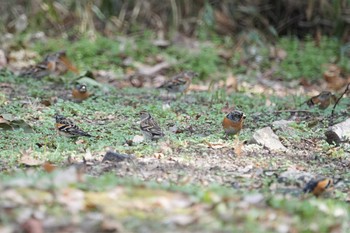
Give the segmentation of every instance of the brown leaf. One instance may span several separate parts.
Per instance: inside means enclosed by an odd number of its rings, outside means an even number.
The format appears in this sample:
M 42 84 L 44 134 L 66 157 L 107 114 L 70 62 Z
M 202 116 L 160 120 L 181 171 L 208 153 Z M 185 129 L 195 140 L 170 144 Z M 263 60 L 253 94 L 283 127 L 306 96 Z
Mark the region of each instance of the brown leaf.
M 226 60 L 227 63 L 233 56 L 233 51 L 231 50 L 225 49 L 221 49 L 218 51 L 218 55 L 222 58 Z
M 234 144 L 234 151 L 238 158 L 239 157 L 241 156 L 243 151 L 242 151 L 244 144 L 244 142 L 240 142 L 240 141 L 237 137 L 234 142 L 235 146 Z
M 227 93 L 236 92 L 238 89 L 238 82 L 236 77 L 231 74 L 230 73 L 226 80 L 226 89 Z
M 347 84 L 347 80 L 342 78 L 341 75 L 341 69 L 337 66 L 333 64 L 331 65 L 329 65 L 327 70 L 325 71 L 323 75 L 325 80 L 327 83 L 328 88 L 333 90 L 337 91 L 343 88 Z
M 44 233 L 43 226 L 42 222 L 39 220 L 34 218 L 30 218 L 24 222 L 21 226 L 23 230 L 23 232 L 28 233 Z
M 205 145 L 206 143 L 208 147 L 211 148 L 216 149 L 220 149 L 228 146 L 227 144 L 223 143 L 213 143 L 205 141 Z
M 51 100 L 49 99 L 43 99 L 39 102 L 45 106 L 51 106 Z
M 158 40 L 153 40 L 152 43 L 153 45 L 161 48 L 165 48 L 169 46 L 171 43 L 170 41 L 162 39 L 156 39 Z
M 220 32 L 222 32 L 226 34 L 229 34 L 235 31 L 236 25 L 236 23 L 228 16 L 223 12 L 218 10 L 214 10 L 214 15 L 216 23 L 216 29 Z
M 287 53 L 284 49 L 275 47 L 270 47 L 270 58 L 272 59 L 283 60 L 287 57 Z
M 26 132 L 33 132 L 33 131 L 30 125 L 25 122 L 24 120 L 18 119 L 13 115 L 11 114 L 3 114 L 1 115 L 0 116 L 0 128 L 4 129 L 5 130 L 12 130 L 17 128 L 21 128 Z
M 189 90 L 194 91 L 207 91 L 209 90 L 209 86 L 204 84 L 204 85 L 195 84 L 191 84 L 189 88 Z
M 20 152 L 22 155 L 19 161 L 20 164 L 23 164 L 27 166 L 38 166 L 42 164 L 43 164 L 43 162 L 34 158 L 33 155 L 33 149 L 31 148 L 28 149 Z
M 155 153 L 154 154 L 154 158 L 159 159 L 163 158 L 164 156 L 164 154 L 162 153 L 157 152 Z
M 50 173 L 54 171 L 57 167 L 57 166 L 49 162 L 45 162 L 42 166 L 45 172 L 46 171 L 48 173 Z
M 177 215 L 173 215 L 164 221 L 168 224 L 175 224 L 179 226 L 187 226 L 191 224 L 195 223 L 196 219 L 196 217 L 192 215 L 178 214 Z
M 19 161 L 19 163 L 27 166 L 39 166 L 43 164 L 43 162 L 37 159 L 36 159 L 29 155 L 23 155 Z
M 0 124 L 8 124 L 9 126 L 10 122 L 5 119 L 0 115 Z M 0 127 L 1 127 L 1 126 L 0 125 Z
M 6 68 L 7 62 L 6 56 L 4 51 L 0 49 L 0 69 L 4 68 L 5 66 Z
M 227 102 L 226 102 L 225 106 L 222 107 L 221 112 L 227 114 L 231 112 L 235 109 L 235 106 L 234 105 L 230 106 L 229 107 L 229 103 Z
M 153 66 L 150 66 L 142 64 L 135 64 L 135 65 L 138 69 L 138 74 L 140 74 L 142 76 L 153 76 L 155 75 L 162 70 L 170 67 L 170 64 L 168 62 L 164 61 L 164 62 L 159 63 Z

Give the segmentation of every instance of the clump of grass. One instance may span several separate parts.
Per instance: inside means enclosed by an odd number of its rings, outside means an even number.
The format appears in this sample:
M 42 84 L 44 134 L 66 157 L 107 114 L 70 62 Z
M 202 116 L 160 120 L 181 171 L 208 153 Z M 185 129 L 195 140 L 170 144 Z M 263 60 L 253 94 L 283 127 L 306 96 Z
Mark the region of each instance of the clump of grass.
M 341 51 L 340 44 L 339 40 L 323 37 L 318 46 L 312 38 L 308 37 L 305 41 L 301 41 L 296 38 L 282 38 L 279 44 L 287 53 L 287 57 L 281 63 L 277 72 L 279 76 L 286 80 L 292 80 L 299 79 L 303 77 L 311 81 L 316 81 L 322 79 L 323 70 L 327 68 L 323 65 L 331 63 L 335 63 L 339 62 L 339 64 L 344 66 L 345 69 L 349 69 L 349 58 L 344 57 L 339 61 Z

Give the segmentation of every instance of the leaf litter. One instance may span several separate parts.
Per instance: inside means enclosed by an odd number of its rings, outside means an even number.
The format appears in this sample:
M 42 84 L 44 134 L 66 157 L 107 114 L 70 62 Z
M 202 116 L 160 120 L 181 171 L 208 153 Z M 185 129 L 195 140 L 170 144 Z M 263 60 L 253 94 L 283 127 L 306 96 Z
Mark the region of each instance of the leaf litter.
M 336 175 L 341 175 L 348 169 L 349 163 L 346 158 L 337 160 L 331 157 L 323 157 L 321 163 L 318 156 L 321 139 L 316 139 L 315 144 L 318 148 L 309 149 L 309 141 L 303 140 L 296 142 L 292 140 L 289 145 L 290 152 L 274 152 L 265 147 L 250 142 L 246 144 L 238 140 L 230 141 L 209 138 L 201 143 L 185 140 L 181 146 L 175 146 L 167 142 L 160 142 L 152 157 L 148 156 L 138 156 L 131 162 L 124 153 L 108 162 L 103 162 L 102 151 L 93 151 L 90 157 L 82 162 L 68 161 L 66 169 L 62 164 L 52 164 L 35 157 L 31 149 L 23 151 L 19 163 L 28 167 L 27 175 L 33 175 L 35 167 L 39 167 L 49 173 L 42 177 L 35 177 L 36 181 L 27 181 L 27 178 L 19 178 L 11 184 L 0 184 L 0 191 L 5 194 L 0 197 L 0 209 L 10 211 L 13 230 L 18 223 L 26 231 L 45 231 L 62 232 L 80 228 L 90 232 L 97 232 L 106 229 L 124 232 L 126 228 L 136 218 L 141 219 L 143 223 L 138 226 L 161 232 L 164 225 L 173 229 L 182 229 L 187 226 L 194 230 L 203 229 L 199 226 L 208 226 L 207 232 L 222 232 L 216 223 L 222 222 L 240 227 L 240 218 L 244 219 L 248 216 L 239 212 L 247 212 L 255 215 L 258 222 L 264 222 L 264 229 L 285 232 L 296 231 L 298 223 L 290 219 L 289 214 L 273 206 L 265 196 L 271 195 L 288 199 L 292 193 L 297 198 L 301 197 L 302 185 L 297 178 L 307 166 L 312 177 L 331 166 Z M 301 88 L 291 89 L 278 82 L 270 82 L 269 78 L 274 72 L 270 71 L 262 74 L 258 83 L 250 83 L 243 81 L 244 77 L 228 75 L 225 81 L 215 85 L 205 84 L 192 85 L 191 89 L 193 93 L 223 88 L 232 93 L 242 90 L 249 90 L 249 94 L 274 94 L 281 97 L 297 94 L 305 94 L 305 90 Z M 116 185 L 112 188 L 104 191 L 93 191 L 88 189 L 90 177 L 103 176 L 108 173 L 118 178 L 131 178 L 141 180 L 142 184 L 135 185 L 131 188 L 126 185 Z M 153 78 L 143 79 L 136 75 L 137 85 L 149 87 L 158 86 L 152 79 L 159 76 L 163 69 L 172 69 L 168 62 L 160 62 L 155 65 L 135 64 L 136 72 Z M 113 71 L 91 71 L 98 74 L 96 80 L 89 77 L 83 77 L 79 82 L 87 82 L 93 86 L 99 87 L 101 83 L 111 83 L 116 87 L 127 88 L 134 85 L 126 79 L 117 79 Z M 201 128 L 192 125 L 191 118 L 184 117 L 189 125 L 183 130 L 176 127 L 172 130 L 175 135 L 205 135 L 211 122 Z M 201 187 L 201 194 L 194 194 L 147 187 L 152 181 L 160 187 L 176 185 Z M 332 89 L 336 89 L 345 83 L 339 71 L 333 71 L 334 77 L 327 76 L 325 80 Z M 15 116 L 1 114 L 0 125 L 10 126 L 16 123 Z M 209 189 L 214 183 L 231 191 L 229 195 L 219 194 Z M 125 92 L 123 98 L 143 98 L 147 104 L 147 96 L 142 93 L 132 94 Z M 236 107 L 237 102 L 225 100 L 227 105 L 222 104 L 222 113 Z M 19 221 L 19 214 L 11 212 L 14 208 L 11 203 L 26 214 L 25 221 Z M 283 60 L 287 55 L 282 50 L 273 52 L 274 59 Z M 137 136 L 129 146 L 131 151 L 143 143 Z M 11 62 L 26 58 L 31 56 L 14 53 Z M 345 183 L 336 189 L 343 194 L 347 193 L 350 187 Z M 66 96 L 67 90 L 56 88 L 57 96 Z M 184 97 L 183 101 L 198 101 L 190 94 Z M 262 192 L 243 195 L 236 194 L 248 190 Z M 284 170 L 293 169 L 294 173 L 285 178 Z M 83 147 L 87 142 L 78 140 L 76 144 Z M 264 173 L 272 170 L 277 179 Z M 329 196 L 338 197 L 334 189 Z M 25 121 L 20 121 L 17 125 L 24 126 Z M 54 212 L 49 211 L 48 206 L 55 208 Z M 195 43 L 190 43 L 190 47 L 197 47 Z M 310 117 L 309 112 L 305 112 L 305 117 Z M 84 228 L 85 224 L 90 224 L 88 229 Z M 175 108 L 169 104 L 170 111 Z M 195 104 L 208 104 L 199 102 Z M 340 208 L 339 212 L 346 210 Z M 263 190 L 268 190 L 268 195 Z

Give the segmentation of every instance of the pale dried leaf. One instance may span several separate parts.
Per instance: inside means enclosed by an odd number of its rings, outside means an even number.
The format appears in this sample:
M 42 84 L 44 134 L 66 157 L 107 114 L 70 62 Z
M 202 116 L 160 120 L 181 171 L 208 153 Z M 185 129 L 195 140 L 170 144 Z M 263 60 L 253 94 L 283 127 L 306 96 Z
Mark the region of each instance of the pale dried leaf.
M 4 51 L 0 49 L 0 69 L 4 68 L 5 66 L 6 68 L 7 62 L 6 56 Z
M 137 144 L 143 142 L 144 141 L 144 137 L 139 135 L 135 135 L 133 139 L 132 138 L 133 143 Z
M 21 226 L 24 232 L 29 233 L 44 233 L 43 226 L 42 222 L 39 220 L 34 218 L 30 218 L 24 222 Z
M 214 143 L 205 141 L 206 144 L 209 148 L 218 149 L 224 148 L 228 146 L 228 144 L 222 143 Z
M 162 70 L 170 67 L 170 64 L 168 62 L 164 61 L 164 62 L 157 64 L 153 66 L 150 66 L 139 63 L 135 63 L 135 65 L 138 69 L 138 74 L 145 76 L 153 76 L 155 75 Z
M 27 166 L 38 166 L 43 164 L 44 162 L 33 157 L 33 152 L 32 148 L 30 148 L 26 150 L 21 152 L 22 155 L 19 161 L 19 163 Z

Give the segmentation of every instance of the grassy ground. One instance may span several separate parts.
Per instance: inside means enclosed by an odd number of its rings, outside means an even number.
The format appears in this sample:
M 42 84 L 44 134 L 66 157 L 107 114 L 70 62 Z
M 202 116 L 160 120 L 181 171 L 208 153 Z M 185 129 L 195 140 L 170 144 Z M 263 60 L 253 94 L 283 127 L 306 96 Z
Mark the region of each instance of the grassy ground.
M 0 215 L 0 230 L 25 230 L 24 222 L 30 225 L 40 224 L 49 232 L 76 232 L 78 228 L 86 232 L 312 232 L 346 232 L 349 227 L 349 206 L 345 202 L 349 197 L 349 152 L 346 146 L 336 148 L 326 143 L 323 135 L 327 128 L 331 107 L 325 110 L 311 109 L 301 104 L 310 97 L 309 93 L 321 91 L 322 64 L 336 61 L 337 42 L 326 39 L 318 48 L 310 41 L 303 43 L 289 39 L 282 40 L 278 46 L 286 51 L 288 57 L 281 61 L 277 58 L 270 58 L 268 49 L 257 45 L 250 47 L 252 51 L 235 50 L 229 59 L 220 56 L 222 49 L 231 51 L 232 42 L 223 40 L 219 43 L 197 42 L 184 49 L 182 44 L 162 49 L 152 45 L 147 38 L 120 38 L 115 40 L 99 38 L 94 42 L 84 39 L 72 43 L 64 40 L 49 40 L 46 44 L 34 43 L 30 48 L 42 54 L 65 47 L 70 57 L 81 71 L 111 71 L 113 75 L 95 75 L 95 80 L 80 78 L 70 74 L 60 77 L 48 77 L 40 80 L 18 77 L 10 72 L 4 71 L 0 74 L 0 88 L 1 115 L 12 122 L 10 128 L 5 124 L 0 124 L 0 156 L 1 185 L 0 209 L 7 215 Z M 168 102 L 166 93 L 155 88 L 158 84 L 156 76 L 144 77 L 143 88 L 132 87 L 126 75 L 141 69 L 139 64 L 156 65 L 160 60 L 169 63 L 169 68 L 159 73 L 168 76 L 184 69 L 191 69 L 200 73 L 189 93 Z M 288 148 L 287 152 L 274 152 L 250 142 L 254 131 L 282 119 L 295 119 L 291 132 L 276 131 L 282 142 Z M 142 110 L 147 110 L 155 117 L 166 133 L 166 137 L 158 142 L 132 142 L 135 136 L 140 135 L 138 113 Z M 237 139 L 225 139 L 221 126 L 226 104 L 237 107 L 247 115 L 245 127 Z M 320 198 L 303 195 L 302 190 L 308 176 L 342 177 L 344 182 Z M 57 111 L 74 120 L 77 125 L 95 137 L 89 138 L 69 139 L 58 136 L 54 129 L 54 115 Z M 69 96 L 76 81 L 86 82 L 94 95 L 82 103 L 74 103 Z M 135 155 L 134 159 L 117 163 L 100 161 L 108 150 Z M 348 97 L 337 107 L 335 121 L 340 122 L 348 117 L 349 103 Z M 234 91 L 219 83 L 231 74 L 235 74 L 238 90 Z M 296 79 L 302 77 L 317 82 L 308 89 L 299 86 Z M 272 67 L 277 70 L 268 78 L 270 85 L 259 82 L 259 77 Z M 57 166 L 55 172 L 47 174 L 41 165 L 45 160 Z M 78 167 L 84 156 L 87 161 L 83 174 Z M 342 56 L 339 65 L 346 64 L 347 58 Z M 51 106 L 42 105 L 42 100 L 49 100 Z M 296 176 L 287 176 L 288 172 L 296 172 Z M 72 157 L 75 162 L 67 162 L 68 157 Z M 132 60 L 130 64 L 125 63 L 126 59 Z

